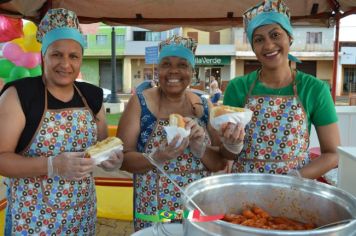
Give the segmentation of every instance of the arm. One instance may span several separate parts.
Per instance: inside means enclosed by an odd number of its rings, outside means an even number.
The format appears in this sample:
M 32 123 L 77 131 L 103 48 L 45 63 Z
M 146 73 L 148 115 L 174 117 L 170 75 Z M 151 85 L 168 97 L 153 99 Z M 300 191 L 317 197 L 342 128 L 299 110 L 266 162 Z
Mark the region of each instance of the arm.
M 21 106 L 16 89 L 10 86 L 0 98 L 0 163 L 1 161 L 0 170 L 0 175 L 11 177 L 22 177 L 37 176 L 47 174 L 47 158 L 42 157 L 38 158 L 26 158 L 15 153 L 15 150 L 21 134 L 25 126 L 26 120 L 23 112 Z
M 108 137 L 107 122 L 106 123 L 105 109 L 104 105 L 102 105 L 100 110 L 96 115 L 97 121 L 96 121 L 98 133 L 98 140 L 100 141 Z
M 211 146 L 207 146 L 206 150 L 202 158 L 203 163 L 209 170 L 214 172 L 222 170 L 226 167 L 227 162 L 226 160 L 230 159 L 230 160 L 234 159 L 236 155 L 226 150 L 222 144 L 218 133 L 211 125 L 209 121 L 207 129 L 209 136 L 211 140 Z M 209 110 L 213 107 L 212 103 L 208 100 Z
M 231 153 L 230 154 L 226 153 L 224 153 L 222 148 L 221 147 L 222 145 L 217 133 L 211 125 L 209 124 L 207 129 L 210 137 L 211 139 L 211 146 L 207 146 L 206 150 L 202 158 L 203 163 L 209 170 L 214 172 L 222 170 L 226 167 L 227 163 L 226 158 L 227 160 L 226 155 L 230 155 Z
M 316 130 L 319 140 L 321 152 L 321 156 L 320 157 L 301 169 L 300 173 L 302 177 L 314 179 L 321 176 L 333 168 L 337 167 L 339 158 L 337 154 L 337 148 L 340 144 L 339 129 L 337 123 L 331 123 L 333 124 L 322 126 L 316 127 Z
M 136 150 L 137 142 L 139 136 L 140 130 L 140 121 L 141 109 L 138 98 L 137 96 L 132 96 L 123 113 L 120 119 L 119 126 L 119 131 L 116 135 L 124 142 L 124 160 L 121 169 L 128 171 L 132 173 L 144 173 L 148 171 L 153 168 L 153 167 L 147 159 L 141 153 Z

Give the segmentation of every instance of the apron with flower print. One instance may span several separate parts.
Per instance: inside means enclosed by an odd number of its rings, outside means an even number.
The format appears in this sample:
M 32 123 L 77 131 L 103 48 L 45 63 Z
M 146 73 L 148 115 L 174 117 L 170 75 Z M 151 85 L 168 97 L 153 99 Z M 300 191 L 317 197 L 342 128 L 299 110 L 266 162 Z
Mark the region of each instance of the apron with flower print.
M 293 80 L 293 89 L 294 95 L 286 96 L 279 95 L 251 96 L 251 92 L 255 85 L 257 80 L 256 79 L 249 91 L 245 107 L 251 110 L 253 113 L 251 121 L 246 125 L 245 130 L 246 135 L 243 149 L 233 164 L 231 172 L 246 173 L 259 173 L 286 174 L 292 169 L 299 169 L 310 162 L 308 149 L 309 143 L 309 137 L 307 117 L 302 104 L 299 100 L 295 80 Z
M 135 212 L 147 215 L 158 215 L 158 211 L 161 210 L 174 211 L 182 208 L 182 203 L 181 199 L 182 195 L 179 189 L 163 174 L 155 168 L 144 174 L 135 174 L 135 198 Z M 190 183 L 201 178 L 208 176 L 210 172 L 207 171 L 200 159 L 197 158 L 193 155 L 188 147 L 183 154 L 172 160 L 164 162 L 162 167 L 179 186 L 183 188 Z M 169 121 L 166 119 L 158 119 L 155 127 L 145 146 L 145 153 L 154 153 L 161 143 L 166 140 L 166 133 L 164 130 L 164 126 L 169 126 Z M 142 220 L 135 217 L 134 221 L 135 231 L 148 227 L 153 223 Z M 197 121 L 201 125 L 200 120 Z
M 78 181 L 70 181 L 57 176 L 50 178 L 47 176 L 37 176 L 39 177 L 17 178 L 10 178 L 11 194 L 11 199 L 10 206 L 12 218 L 12 234 L 19 235 L 95 235 L 96 209 L 96 198 L 94 180 L 92 176 L 86 177 Z M 41 156 L 55 156 L 63 152 L 79 152 L 83 151 L 88 147 L 96 143 L 97 135 L 97 129 L 94 117 L 79 89 L 75 88 L 79 93 L 85 105 L 83 108 L 71 108 L 51 110 L 47 109 L 47 90 L 45 90 L 45 110 L 39 126 L 29 145 L 22 154 L 28 158 L 35 158 Z

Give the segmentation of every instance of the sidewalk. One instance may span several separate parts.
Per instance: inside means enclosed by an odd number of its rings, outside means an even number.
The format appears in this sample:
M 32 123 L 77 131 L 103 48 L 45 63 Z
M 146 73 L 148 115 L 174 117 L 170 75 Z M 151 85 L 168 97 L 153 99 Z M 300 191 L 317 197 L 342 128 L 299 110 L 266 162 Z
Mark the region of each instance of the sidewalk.
M 133 227 L 133 223 L 130 221 L 124 221 L 101 218 L 98 218 L 98 220 L 96 226 L 96 236 L 129 236 L 134 232 Z

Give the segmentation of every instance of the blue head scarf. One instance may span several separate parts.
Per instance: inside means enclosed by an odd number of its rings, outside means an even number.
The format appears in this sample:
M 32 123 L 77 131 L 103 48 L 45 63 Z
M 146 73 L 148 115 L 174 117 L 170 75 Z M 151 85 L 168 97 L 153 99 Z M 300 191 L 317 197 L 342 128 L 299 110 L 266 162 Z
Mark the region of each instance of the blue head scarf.
M 159 49 L 160 53 L 159 54 L 158 63 L 160 63 L 161 62 L 163 58 L 173 56 L 182 58 L 187 60 L 194 69 L 195 65 L 195 58 L 194 54 L 197 46 L 196 42 L 192 39 L 174 35 L 174 36 L 171 37 L 164 41 L 159 44 Z
M 36 37 L 38 42 L 42 43 L 41 51 L 43 56 L 50 45 L 54 42 L 58 40 L 65 39 L 70 39 L 74 40 L 80 44 L 83 50 L 85 45 L 83 36 L 80 30 L 79 23 L 78 19 L 75 13 L 66 9 L 60 8 L 56 9 L 50 9 L 43 18 L 39 24 L 37 33 Z
M 243 15 L 245 30 L 249 41 L 252 47 L 252 40 L 254 31 L 259 27 L 266 25 L 273 24 L 279 24 L 289 35 L 289 36 L 293 37 L 293 29 L 290 22 L 290 12 L 288 8 L 285 4 L 283 0 L 265 0 L 265 1 L 247 10 Z M 300 63 L 300 60 L 288 53 L 288 59 Z

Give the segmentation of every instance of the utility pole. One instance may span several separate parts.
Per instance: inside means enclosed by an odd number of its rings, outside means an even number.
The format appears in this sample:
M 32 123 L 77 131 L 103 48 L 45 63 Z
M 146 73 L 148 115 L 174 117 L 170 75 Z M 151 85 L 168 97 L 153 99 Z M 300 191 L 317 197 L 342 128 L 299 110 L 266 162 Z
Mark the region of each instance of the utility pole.
M 111 93 L 108 99 L 108 103 L 118 103 L 119 101 L 118 97 L 116 93 L 116 36 L 115 29 L 116 28 L 112 27 L 111 38 L 111 60 L 112 74 L 112 78 Z

